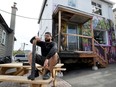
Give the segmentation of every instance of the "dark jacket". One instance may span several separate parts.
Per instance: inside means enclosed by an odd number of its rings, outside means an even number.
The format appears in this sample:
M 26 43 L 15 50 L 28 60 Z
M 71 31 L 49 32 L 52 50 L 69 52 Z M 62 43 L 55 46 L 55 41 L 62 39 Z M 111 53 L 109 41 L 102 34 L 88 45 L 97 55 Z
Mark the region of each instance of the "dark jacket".
M 55 42 L 51 42 L 47 43 L 49 42 L 40 41 L 36 43 L 36 45 L 41 47 L 41 50 L 42 56 L 47 57 L 45 58 L 50 59 L 57 51 L 57 44 Z M 34 36 L 30 41 L 32 43 L 35 38 Z

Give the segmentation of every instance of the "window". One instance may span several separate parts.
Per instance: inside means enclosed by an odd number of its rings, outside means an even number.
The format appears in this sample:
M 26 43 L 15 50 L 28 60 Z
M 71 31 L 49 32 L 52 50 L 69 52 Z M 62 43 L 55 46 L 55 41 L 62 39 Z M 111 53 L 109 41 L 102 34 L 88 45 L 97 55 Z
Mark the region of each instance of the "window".
M 5 33 L 4 29 L 2 33 L 1 44 L 5 45 L 6 35 L 6 31 Z
M 97 2 L 92 2 L 92 12 L 96 14 L 102 15 L 102 11 L 101 4 L 95 3 Z
M 74 7 L 76 7 L 76 0 L 68 0 L 68 5 Z
M 95 40 L 99 42 L 101 44 L 107 45 L 107 37 L 106 39 L 107 35 L 107 31 L 94 30 L 94 36 Z
M 71 36 L 69 35 L 68 38 L 68 50 L 77 50 L 78 46 L 78 42 L 77 44 L 78 40 L 77 42 L 78 38 L 77 36 Z M 68 27 L 68 34 L 73 34 L 77 34 L 78 33 L 77 28 L 77 26 L 72 24 L 69 24 Z

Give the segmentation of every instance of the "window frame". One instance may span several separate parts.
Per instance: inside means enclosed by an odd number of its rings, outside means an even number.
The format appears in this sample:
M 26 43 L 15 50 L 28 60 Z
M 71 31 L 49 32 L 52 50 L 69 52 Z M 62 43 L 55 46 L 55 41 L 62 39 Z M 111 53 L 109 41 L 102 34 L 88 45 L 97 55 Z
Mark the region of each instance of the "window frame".
M 76 7 L 76 0 L 68 0 L 68 6 L 75 7 Z
M 102 4 L 98 3 L 94 1 L 92 1 L 91 4 L 92 6 L 92 13 L 94 13 L 102 16 Z M 97 10 L 98 8 L 98 12 L 97 14 Z M 95 11 L 93 11 L 94 10 L 95 8 Z M 93 3 L 94 3 L 94 4 L 93 5 Z
M 6 31 L 4 29 L 2 32 L 1 43 L 3 45 L 7 44 L 6 43 Z
M 103 42 L 101 44 L 98 40 L 94 39 L 99 42 L 99 44 L 104 45 L 108 45 L 108 40 L 107 35 L 108 37 L 108 31 L 98 30 L 100 29 L 94 29 L 94 37 L 95 39 L 95 31 L 101 32 L 100 31 L 104 33 L 103 36 L 103 41 L 102 39 Z

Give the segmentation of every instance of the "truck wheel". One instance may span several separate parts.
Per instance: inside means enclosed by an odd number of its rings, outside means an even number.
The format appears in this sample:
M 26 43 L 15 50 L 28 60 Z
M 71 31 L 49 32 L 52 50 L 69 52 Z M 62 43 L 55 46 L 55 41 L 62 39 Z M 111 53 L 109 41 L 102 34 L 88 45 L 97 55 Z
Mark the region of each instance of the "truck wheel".
M 17 59 L 16 62 L 21 62 L 21 60 L 19 59 Z

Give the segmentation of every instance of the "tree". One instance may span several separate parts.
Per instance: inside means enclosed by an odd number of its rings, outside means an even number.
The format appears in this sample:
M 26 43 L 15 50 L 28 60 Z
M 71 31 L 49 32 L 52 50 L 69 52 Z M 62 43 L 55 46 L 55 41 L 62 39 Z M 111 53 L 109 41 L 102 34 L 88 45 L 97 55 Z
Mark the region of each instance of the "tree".
M 18 54 L 25 54 L 24 51 L 20 50 L 17 50 L 13 51 L 13 56 L 14 56 Z

